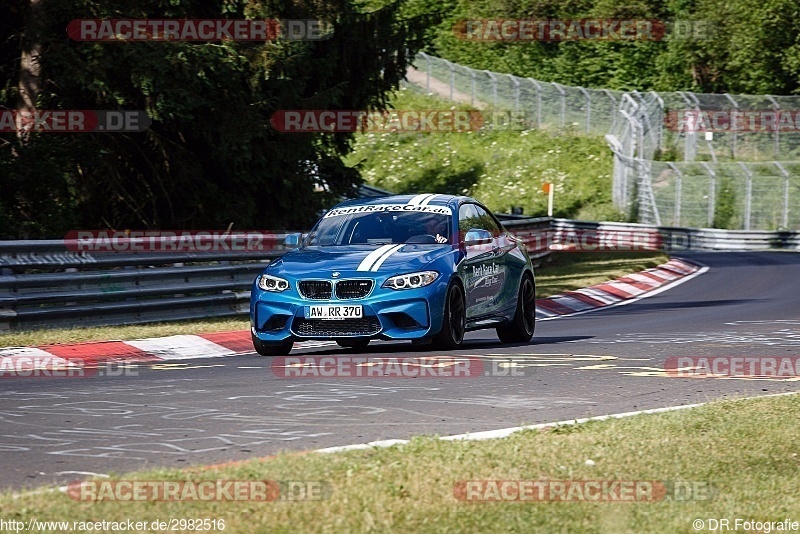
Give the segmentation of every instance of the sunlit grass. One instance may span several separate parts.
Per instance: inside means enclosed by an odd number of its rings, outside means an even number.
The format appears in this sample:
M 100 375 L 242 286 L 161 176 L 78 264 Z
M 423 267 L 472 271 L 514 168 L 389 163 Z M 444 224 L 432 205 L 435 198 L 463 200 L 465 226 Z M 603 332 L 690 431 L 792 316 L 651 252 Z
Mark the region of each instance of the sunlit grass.
M 796 491 L 800 456 L 800 427 L 787 423 L 800 415 L 800 396 L 718 402 L 690 410 L 596 422 L 549 431 L 524 431 L 499 440 L 456 442 L 415 437 L 408 445 L 331 454 L 284 455 L 217 468 L 190 470 L 156 470 L 112 477 L 117 480 L 255 480 L 320 482 L 333 491 L 323 500 L 266 502 L 80 502 L 58 492 L 0 496 L 4 520 L 59 520 L 64 521 L 189 518 L 224 519 L 226 532 L 588 532 L 592 533 L 693 532 L 694 519 L 724 518 L 778 522 L 800 519 L 800 494 Z M 461 481 L 485 480 L 576 481 L 657 481 L 669 489 L 666 498 L 652 502 L 465 502 L 457 499 L 453 488 Z

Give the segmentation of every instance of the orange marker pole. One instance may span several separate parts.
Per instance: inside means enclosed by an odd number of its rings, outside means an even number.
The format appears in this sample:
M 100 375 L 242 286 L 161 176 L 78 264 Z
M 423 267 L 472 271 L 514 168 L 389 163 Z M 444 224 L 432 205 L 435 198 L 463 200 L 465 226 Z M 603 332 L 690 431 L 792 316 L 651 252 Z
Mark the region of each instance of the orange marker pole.
M 544 183 L 542 186 L 542 191 L 548 194 L 548 209 L 547 213 L 549 217 L 553 216 L 554 192 L 554 188 L 552 183 Z

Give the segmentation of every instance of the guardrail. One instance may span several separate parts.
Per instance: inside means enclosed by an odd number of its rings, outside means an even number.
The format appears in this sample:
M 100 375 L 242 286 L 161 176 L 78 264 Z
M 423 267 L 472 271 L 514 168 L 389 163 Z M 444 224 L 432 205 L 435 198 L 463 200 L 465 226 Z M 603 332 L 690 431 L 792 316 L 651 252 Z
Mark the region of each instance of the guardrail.
M 737 251 L 800 250 L 800 232 L 782 231 L 764 231 L 728 230 L 705 228 L 684 228 L 631 223 L 618 223 L 579 221 L 560 219 L 553 219 L 551 243 L 555 244 L 555 250 L 564 245 L 577 245 L 576 249 L 585 251 L 602 249 L 615 250 L 661 250 L 666 252 L 697 251 Z M 578 239 L 582 239 L 588 242 L 588 246 L 584 246 Z M 607 237 L 614 236 L 613 240 Z
M 36 328 L 43 327 L 112 325 L 240 315 L 248 312 L 250 287 L 255 277 L 274 258 L 284 251 L 280 244 L 271 251 L 183 252 L 155 253 L 74 252 L 63 240 L 42 241 L 0 241 L 0 330 Z M 275 234 L 275 238 L 282 241 L 284 234 Z
M 273 259 L 285 250 L 277 243 L 271 251 L 123 253 L 75 252 L 75 247 L 63 240 L 43 241 L 0 241 L 0 330 L 27 329 L 43 327 L 112 325 L 213 317 L 235 316 L 248 313 L 250 288 L 255 277 Z M 533 260 L 538 263 L 554 250 L 663 250 L 669 252 L 692 250 L 800 250 L 800 232 L 766 232 L 662 227 L 630 223 L 602 223 L 561 219 L 504 217 L 503 224 L 526 243 Z M 274 242 L 281 243 L 285 234 L 273 234 Z

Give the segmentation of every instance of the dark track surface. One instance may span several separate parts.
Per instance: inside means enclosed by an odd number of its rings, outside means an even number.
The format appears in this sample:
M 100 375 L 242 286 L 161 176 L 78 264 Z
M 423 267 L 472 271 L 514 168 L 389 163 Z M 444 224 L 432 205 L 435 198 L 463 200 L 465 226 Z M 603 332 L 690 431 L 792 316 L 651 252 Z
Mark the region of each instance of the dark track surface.
M 680 256 L 709 266 L 711 270 L 666 292 L 633 303 L 582 315 L 539 322 L 533 344 L 521 346 L 500 345 L 491 330 L 472 333 L 458 355 L 480 356 L 490 369 L 492 361 L 513 361 L 524 376 L 489 376 L 474 378 L 330 378 L 277 378 L 268 359 L 252 354 L 226 358 L 189 360 L 139 367 L 137 376 L 73 379 L 4 379 L 0 385 L 0 489 L 31 487 L 85 478 L 80 472 L 115 473 L 156 466 L 181 467 L 266 456 L 280 451 L 312 449 L 424 434 L 446 435 L 700 402 L 711 399 L 798 391 L 800 382 L 781 380 L 666 378 L 663 364 L 668 356 L 800 356 L 800 253 L 693 253 Z M 374 343 L 363 356 L 431 356 L 439 353 L 418 351 L 408 344 Z M 345 355 L 349 352 L 333 346 L 292 352 L 292 354 Z

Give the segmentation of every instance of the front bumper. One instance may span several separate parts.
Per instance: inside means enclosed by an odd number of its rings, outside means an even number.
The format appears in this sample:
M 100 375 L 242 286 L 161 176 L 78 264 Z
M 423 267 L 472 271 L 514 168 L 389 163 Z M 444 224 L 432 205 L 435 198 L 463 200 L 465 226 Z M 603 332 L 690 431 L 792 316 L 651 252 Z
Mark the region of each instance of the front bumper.
M 293 340 L 361 338 L 366 339 L 417 339 L 437 333 L 441 328 L 447 283 L 439 280 L 424 288 L 404 290 L 381 289 L 382 280 L 376 280 L 374 289 L 368 297 L 357 299 L 332 299 L 328 300 L 308 299 L 301 297 L 297 291 L 289 291 L 282 293 L 271 293 L 254 286 L 251 298 L 251 328 L 254 335 L 264 343 L 277 343 Z M 333 320 L 305 319 L 305 307 L 312 305 L 331 305 L 361 305 L 363 309 L 363 318 Z

